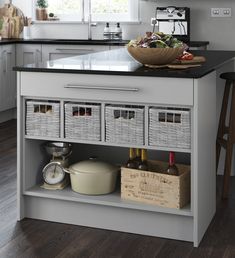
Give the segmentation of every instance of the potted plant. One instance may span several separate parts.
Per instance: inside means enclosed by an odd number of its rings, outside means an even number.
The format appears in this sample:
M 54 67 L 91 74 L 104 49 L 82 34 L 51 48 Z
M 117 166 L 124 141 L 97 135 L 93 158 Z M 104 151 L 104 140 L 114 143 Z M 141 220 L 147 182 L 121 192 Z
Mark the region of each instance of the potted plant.
M 37 0 L 36 5 L 37 5 L 36 14 L 36 19 L 39 20 L 47 20 L 48 18 L 47 10 L 48 4 L 47 0 Z

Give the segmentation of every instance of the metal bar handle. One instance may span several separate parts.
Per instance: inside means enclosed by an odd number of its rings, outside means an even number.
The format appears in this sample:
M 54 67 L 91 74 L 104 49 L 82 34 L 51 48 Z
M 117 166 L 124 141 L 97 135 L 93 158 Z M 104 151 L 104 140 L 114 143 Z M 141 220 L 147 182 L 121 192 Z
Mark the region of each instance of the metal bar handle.
M 7 52 L 5 49 L 2 53 L 4 65 L 3 63 L 3 72 L 6 73 L 7 71 Z
M 34 56 L 34 63 L 37 64 L 41 61 L 41 51 L 38 49 L 36 49 Z
M 63 87 L 65 88 L 78 89 L 95 90 L 113 91 L 117 91 L 132 92 L 137 92 L 140 90 L 137 88 L 129 88 L 117 87 L 113 87 L 97 86 L 87 86 L 72 84 L 67 84 L 67 85 Z
M 83 51 L 90 52 L 94 52 L 94 49 L 83 49 L 79 48 L 81 49 L 77 48 L 79 49 L 73 48 L 66 49 L 62 48 L 56 48 L 57 51 Z

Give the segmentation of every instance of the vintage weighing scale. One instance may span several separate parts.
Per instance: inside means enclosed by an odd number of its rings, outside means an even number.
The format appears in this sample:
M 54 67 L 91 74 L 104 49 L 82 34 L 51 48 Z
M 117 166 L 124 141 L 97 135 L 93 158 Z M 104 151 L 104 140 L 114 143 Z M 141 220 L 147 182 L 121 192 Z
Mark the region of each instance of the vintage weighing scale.
M 58 142 L 47 142 L 44 146 L 48 154 L 52 155 L 52 157 L 49 163 L 44 167 L 42 171 L 44 183 L 41 187 L 45 189 L 54 190 L 60 190 L 65 188 L 69 183 L 69 176 L 65 173 L 63 168 L 67 168 L 69 166 L 68 157 L 71 155 L 72 151 L 72 146 L 70 143 Z

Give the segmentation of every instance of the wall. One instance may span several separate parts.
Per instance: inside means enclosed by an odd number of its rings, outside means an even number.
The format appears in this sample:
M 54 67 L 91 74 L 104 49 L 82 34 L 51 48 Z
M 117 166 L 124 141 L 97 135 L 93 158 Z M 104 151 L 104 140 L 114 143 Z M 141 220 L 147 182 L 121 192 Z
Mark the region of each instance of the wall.
M 210 41 L 210 49 L 218 49 L 235 50 L 235 2 L 232 0 L 223 0 L 225 1 L 217 0 L 192 0 L 158 1 L 153 1 L 141 1 L 141 19 L 142 23 L 133 25 L 123 24 L 123 35 L 124 39 L 129 39 L 134 38 L 138 35 L 142 35 L 144 32 L 152 29 L 150 25 L 150 17 L 154 17 L 155 6 L 165 6 L 169 5 L 182 6 L 187 6 L 191 8 L 191 36 L 192 40 L 206 40 Z M 36 38 L 44 37 L 49 38 L 87 38 L 87 25 L 77 24 L 35 24 L 32 28 L 32 36 Z M 233 18 L 210 18 L 210 7 L 231 7 L 232 8 Z M 32 16 L 32 1 L 26 0 L 13 0 L 13 3 L 24 11 L 27 16 Z M 93 28 L 93 38 L 102 38 L 102 35 L 104 24 L 100 24 L 95 28 Z M 0 4 L 4 2 L 4 0 L 0 0 Z

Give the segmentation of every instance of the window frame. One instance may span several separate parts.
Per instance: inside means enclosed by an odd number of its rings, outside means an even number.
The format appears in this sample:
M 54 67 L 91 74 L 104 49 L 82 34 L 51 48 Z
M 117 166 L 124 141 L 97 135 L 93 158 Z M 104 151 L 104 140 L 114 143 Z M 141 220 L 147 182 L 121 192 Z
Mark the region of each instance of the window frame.
M 82 8 L 81 15 L 81 19 L 79 20 L 72 19 L 72 20 L 65 19 L 61 20 L 51 21 L 46 21 L 48 20 L 42 21 L 36 20 L 36 14 L 35 16 L 36 10 L 36 0 L 34 0 L 33 3 L 32 8 L 33 6 L 33 13 L 32 17 L 34 17 L 34 22 L 37 23 L 55 23 L 59 24 L 68 23 L 73 23 L 77 24 L 81 23 L 83 24 L 88 22 L 89 10 L 89 5 L 91 0 L 81 0 Z M 92 22 L 102 23 L 111 22 L 109 23 L 118 22 L 130 24 L 133 23 L 137 23 L 139 24 L 141 22 L 140 17 L 140 0 L 129 0 L 129 10 L 135 9 L 134 15 L 132 14 L 130 14 L 130 20 L 126 20 L 118 19 L 108 20 L 106 19 L 102 20 L 98 19 L 93 19 L 92 16 L 94 16 L 95 15 L 91 15 L 91 17 Z
M 110 14 L 108 14 L 108 18 L 106 17 L 105 19 L 105 14 L 92 14 L 91 12 L 92 21 L 95 22 L 139 22 L 140 18 L 139 12 L 140 10 L 140 1 L 138 0 L 127 0 L 129 1 L 128 6 L 129 15 L 127 20 L 123 14 L 122 18 L 123 17 L 122 19 L 118 19 L 120 16 L 120 14 L 111 14 L 112 18 L 110 20 Z M 86 8 L 85 11 L 86 16 L 88 16 L 89 12 Z M 94 18 L 94 17 L 98 17 L 98 19 L 96 18 Z

